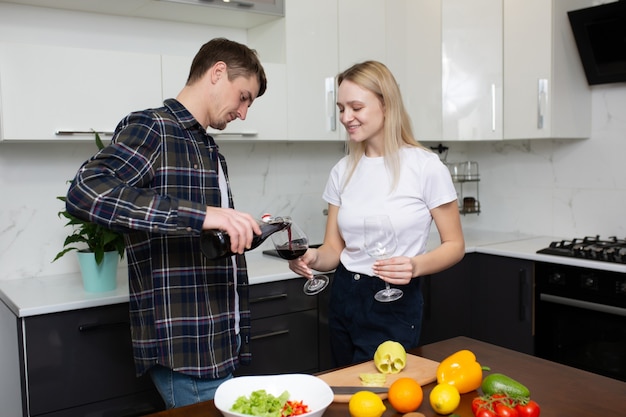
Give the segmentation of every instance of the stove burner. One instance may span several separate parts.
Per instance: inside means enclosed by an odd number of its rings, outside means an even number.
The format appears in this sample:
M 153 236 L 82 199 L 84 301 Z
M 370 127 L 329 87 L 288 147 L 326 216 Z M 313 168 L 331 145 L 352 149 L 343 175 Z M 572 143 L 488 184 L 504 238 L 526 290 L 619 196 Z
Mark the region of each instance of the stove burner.
M 605 240 L 601 240 L 599 236 L 596 236 L 588 236 L 581 239 L 577 238 L 570 240 L 564 240 L 551 242 L 548 248 L 542 249 L 536 252 L 538 253 L 560 256 L 582 258 L 600 261 L 618 263 L 626 263 L 626 239 L 619 239 L 614 235 Z

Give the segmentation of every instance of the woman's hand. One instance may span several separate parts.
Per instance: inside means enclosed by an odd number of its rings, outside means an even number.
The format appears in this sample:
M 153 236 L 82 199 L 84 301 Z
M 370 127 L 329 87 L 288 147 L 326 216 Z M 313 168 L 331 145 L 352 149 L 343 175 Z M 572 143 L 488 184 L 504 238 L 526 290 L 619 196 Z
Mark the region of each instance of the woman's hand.
M 413 277 L 413 266 L 410 258 L 405 256 L 400 256 L 376 261 L 373 266 L 373 271 L 375 275 L 383 280 L 395 285 L 405 285 L 409 283 Z
M 316 261 L 318 254 L 316 249 L 309 248 L 306 253 L 302 256 L 296 259 L 289 261 L 289 268 L 294 272 L 308 279 L 312 279 L 314 275 L 312 271 L 309 266 L 312 263 Z

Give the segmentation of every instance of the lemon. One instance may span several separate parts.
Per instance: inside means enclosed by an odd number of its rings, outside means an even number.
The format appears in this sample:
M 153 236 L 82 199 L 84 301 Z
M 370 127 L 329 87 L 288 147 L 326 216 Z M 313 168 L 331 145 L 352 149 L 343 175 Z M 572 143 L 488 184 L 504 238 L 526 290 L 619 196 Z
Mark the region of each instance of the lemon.
M 354 394 L 353 394 L 349 401 L 349 412 L 352 417 L 380 417 L 386 409 L 381 398 L 377 395 L 369 391 L 360 391 Z
M 443 415 L 451 414 L 460 404 L 460 394 L 457 388 L 447 383 L 440 383 L 434 387 L 430 394 L 429 398 L 431 406 L 436 413 Z

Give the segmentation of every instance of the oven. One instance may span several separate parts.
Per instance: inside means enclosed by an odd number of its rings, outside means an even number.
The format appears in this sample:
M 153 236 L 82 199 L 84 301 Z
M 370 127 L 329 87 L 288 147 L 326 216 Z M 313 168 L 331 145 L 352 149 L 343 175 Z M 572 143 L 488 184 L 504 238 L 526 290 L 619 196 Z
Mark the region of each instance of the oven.
M 575 240 L 563 245 L 557 244 L 537 252 L 559 256 L 593 259 L 593 261 L 579 262 L 580 266 L 575 262 L 566 263 L 536 262 L 535 267 L 535 355 L 553 361 L 620 380 L 626 381 L 626 269 L 621 265 L 611 269 L 614 263 L 626 264 L 626 255 L 623 259 L 610 255 L 619 252 L 614 245 L 610 246 L 612 250 L 608 255 L 603 255 L 599 247 L 609 247 L 600 243 L 596 239 L 591 243 L 585 244 Z M 548 250 L 557 248 L 559 253 Z

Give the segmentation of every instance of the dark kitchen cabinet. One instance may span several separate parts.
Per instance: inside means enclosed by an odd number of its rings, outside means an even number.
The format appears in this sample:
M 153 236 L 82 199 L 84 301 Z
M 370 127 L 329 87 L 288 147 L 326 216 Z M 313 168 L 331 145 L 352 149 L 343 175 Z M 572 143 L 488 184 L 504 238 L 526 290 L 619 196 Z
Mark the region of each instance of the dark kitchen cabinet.
M 112 305 L 22 318 L 19 330 L 23 408 L 25 416 L 67 417 L 78 416 L 136 416 L 163 409 L 163 403 L 148 376 L 136 378 L 135 374 L 128 315 L 128 303 Z
M 528 354 L 533 354 L 533 304 L 534 262 L 521 259 L 482 254 L 476 258 L 475 272 L 472 278 L 472 304 L 471 337 L 477 339 Z
M 334 273 L 325 273 L 330 279 L 328 287 L 316 296 L 318 303 L 318 356 L 318 372 L 320 372 L 335 368 L 332 358 L 330 343 L 330 338 L 328 318 L 331 289 L 334 278 Z
M 528 354 L 533 354 L 533 299 L 534 263 L 527 260 L 476 253 L 465 255 L 463 260 L 448 270 L 422 278 L 422 290 L 424 298 L 424 310 L 420 346 L 458 336 L 467 336 Z
M 461 261 L 449 269 L 436 274 L 422 277 L 422 290 L 424 302 L 422 328 L 419 345 L 428 344 L 458 336 L 470 336 L 471 328 L 471 316 L 472 300 L 470 296 L 472 283 L 471 277 L 473 264 L 475 259 L 475 254 L 467 254 Z
M 251 332 L 251 342 L 252 362 L 250 366 L 242 366 L 235 375 L 247 375 L 293 373 L 313 373 L 318 371 L 318 300 L 316 296 L 308 296 L 303 293 L 302 288 L 304 281 L 303 277 L 293 279 L 250 285 Z

